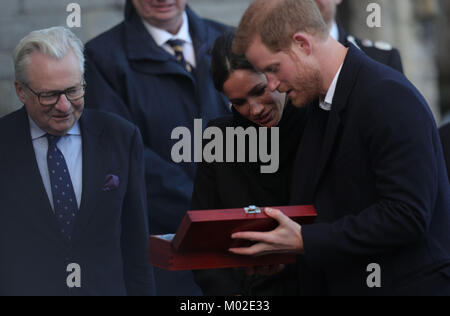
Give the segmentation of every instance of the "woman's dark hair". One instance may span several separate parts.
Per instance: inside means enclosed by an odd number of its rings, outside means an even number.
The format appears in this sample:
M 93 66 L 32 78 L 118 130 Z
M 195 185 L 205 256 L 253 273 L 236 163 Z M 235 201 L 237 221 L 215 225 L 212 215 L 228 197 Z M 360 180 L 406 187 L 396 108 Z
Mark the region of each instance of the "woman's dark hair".
M 237 55 L 232 52 L 232 49 L 235 32 L 233 30 L 218 37 L 215 42 L 212 52 L 212 57 L 211 66 L 212 76 L 215 87 L 218 91 L 223 92 L 223 86 L 231 74 L 236 70 L 249 70 L 255 72 L 257 72 L 255 68 L 251 65 L 244 55 Z

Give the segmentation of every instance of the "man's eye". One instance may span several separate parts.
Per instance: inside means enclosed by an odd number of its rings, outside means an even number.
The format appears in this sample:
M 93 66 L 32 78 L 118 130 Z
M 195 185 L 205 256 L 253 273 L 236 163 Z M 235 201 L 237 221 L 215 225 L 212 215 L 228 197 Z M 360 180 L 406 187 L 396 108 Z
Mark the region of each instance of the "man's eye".
M 52 98 L 58 96 L 58 93 L 54 92 L 49 92 L 47 93 L 43 93 L 42 92 L 41 97 L 46 98 Z
M 69 96 L 76 95 L 78 94 L 80 90 L 78 89 L 70 89 L 72 90 L 68 90 L 67 93 Z
M 264 87 L 262 87 L 256 91 L 255 92 L 255 96 L 261 96 L 265 93 L 266 89 L 265 85 Z
M 272 67 L 269 67 L 267 70 L 267 72 L 273 74 L 277 72 L 278 71 L 278 67 L 274 67 L 276 66 Z

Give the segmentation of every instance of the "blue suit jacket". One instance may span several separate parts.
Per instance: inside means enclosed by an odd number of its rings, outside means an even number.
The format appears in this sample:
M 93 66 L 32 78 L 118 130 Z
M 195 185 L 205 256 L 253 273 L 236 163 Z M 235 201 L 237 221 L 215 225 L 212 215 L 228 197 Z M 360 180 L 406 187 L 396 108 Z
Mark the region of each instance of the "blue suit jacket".
M 317 290 L 306 294 L 356 295 L 413 294 L 450 294 L 450 187 L 446 172 L 444 158 L 437 128 L 427 103 L 416 89 L 402 74 L 370 59 L 351 44 L 338 81 L 331 112 L 327 114 L 314 103 L 309 109 L 309 118 L 298 152 L 292 187 L 292 203 L 314 203 L 318 210 L 318 217 L 315 224 L 303 227 L 303 236 L 306 255 L 300 258 L 303 268 L 301 279 L 304 285 L 313 285 L 307 289 Z M 372 274 L 366 270 L 370 263 L 377 263 L 381 268 L 381 288 L 370 289 L 367 285 L 367 278 Z
M 223 96 L 215 90 L 210 73 L 210 51 L 216 38 L 229 28 L 218 23 L 200 18 L 187 7 L 189 27 L 196 55 L 197 66 L 193 75 L 188 73 L 175 58 L 157 45 L 136 13 L 131 1 L 127 1 L 125 21 L 86 44 L 86 80 L 89 87 L 86 96 L 86 103 L 90 106 L 120 115 L 138 126 L 143 137 L 144 147 L 145 171 L 150 219 L 150 230 L 152 234 L 175 233 L 185 214 L 189 210 L 196 170 L 196 163 L 174 163 L 171 156 L 172 147 L 179 141 L 171 139 L 171 133 L 177 127 L 187 127 L 193 135 L 194 118 L 203 119 L 204 126 L 211 120 L 230 113 L 228 104 Z M 193 283 L 192 273 L 168 273 L 156 269 L 157 295 L 199 295 L 202 291 Z
M 81 204 L 71 242 L 67 242 L 60 233 L 59 225 L 51 208 L 39 171 L 31 139 L 28 117 L 24 108 L 5 117 L 0 120 L 0 142 L 2 149 L 0 156 L 0 255 L 0 295 L 152 295 L 154 290 L 152 270 L 148 263 L 148 235 L 146 199 L 144 187 L 142 145 L 138 129 L 117 116 L 85 110 L 80 120 L 83 145 L 83 190 Z M 70 263 L 78 263 L 81 269 L 81 289 L 69 289 L 66 280 L 70 273 L 65 270 Z M 116 175 L 120 182 L 118 188 L 108 192 L 103 190 L 107 175 Z

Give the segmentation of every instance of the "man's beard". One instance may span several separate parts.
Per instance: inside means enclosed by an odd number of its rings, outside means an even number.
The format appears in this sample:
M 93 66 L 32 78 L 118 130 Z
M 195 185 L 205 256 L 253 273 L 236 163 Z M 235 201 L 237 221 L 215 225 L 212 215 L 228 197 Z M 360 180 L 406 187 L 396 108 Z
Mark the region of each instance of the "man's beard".
M 322 78 L 319 70 L 301 63 L 303 64 L 296 63 L 296 76 L 293 83 L 292 88 L 295 94 L 290 100 L 294 106 L 299 107 L 305 107 L 305 106 L 319 98 L 321 94 Z

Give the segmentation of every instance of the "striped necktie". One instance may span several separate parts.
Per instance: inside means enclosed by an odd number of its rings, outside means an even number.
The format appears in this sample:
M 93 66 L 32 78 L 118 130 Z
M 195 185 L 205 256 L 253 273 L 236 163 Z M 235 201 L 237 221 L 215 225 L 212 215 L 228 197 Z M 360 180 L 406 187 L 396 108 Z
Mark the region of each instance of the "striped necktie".
M 175 56 L 178 62 L 183 65 L 183 66 L 190 74 L 192 71 L 192 66 L 185 60 L 183 52 L 183 41 L 179 40 L 170 40 L 166 43 L 169 44 L 174 51 L 175 52 Z

